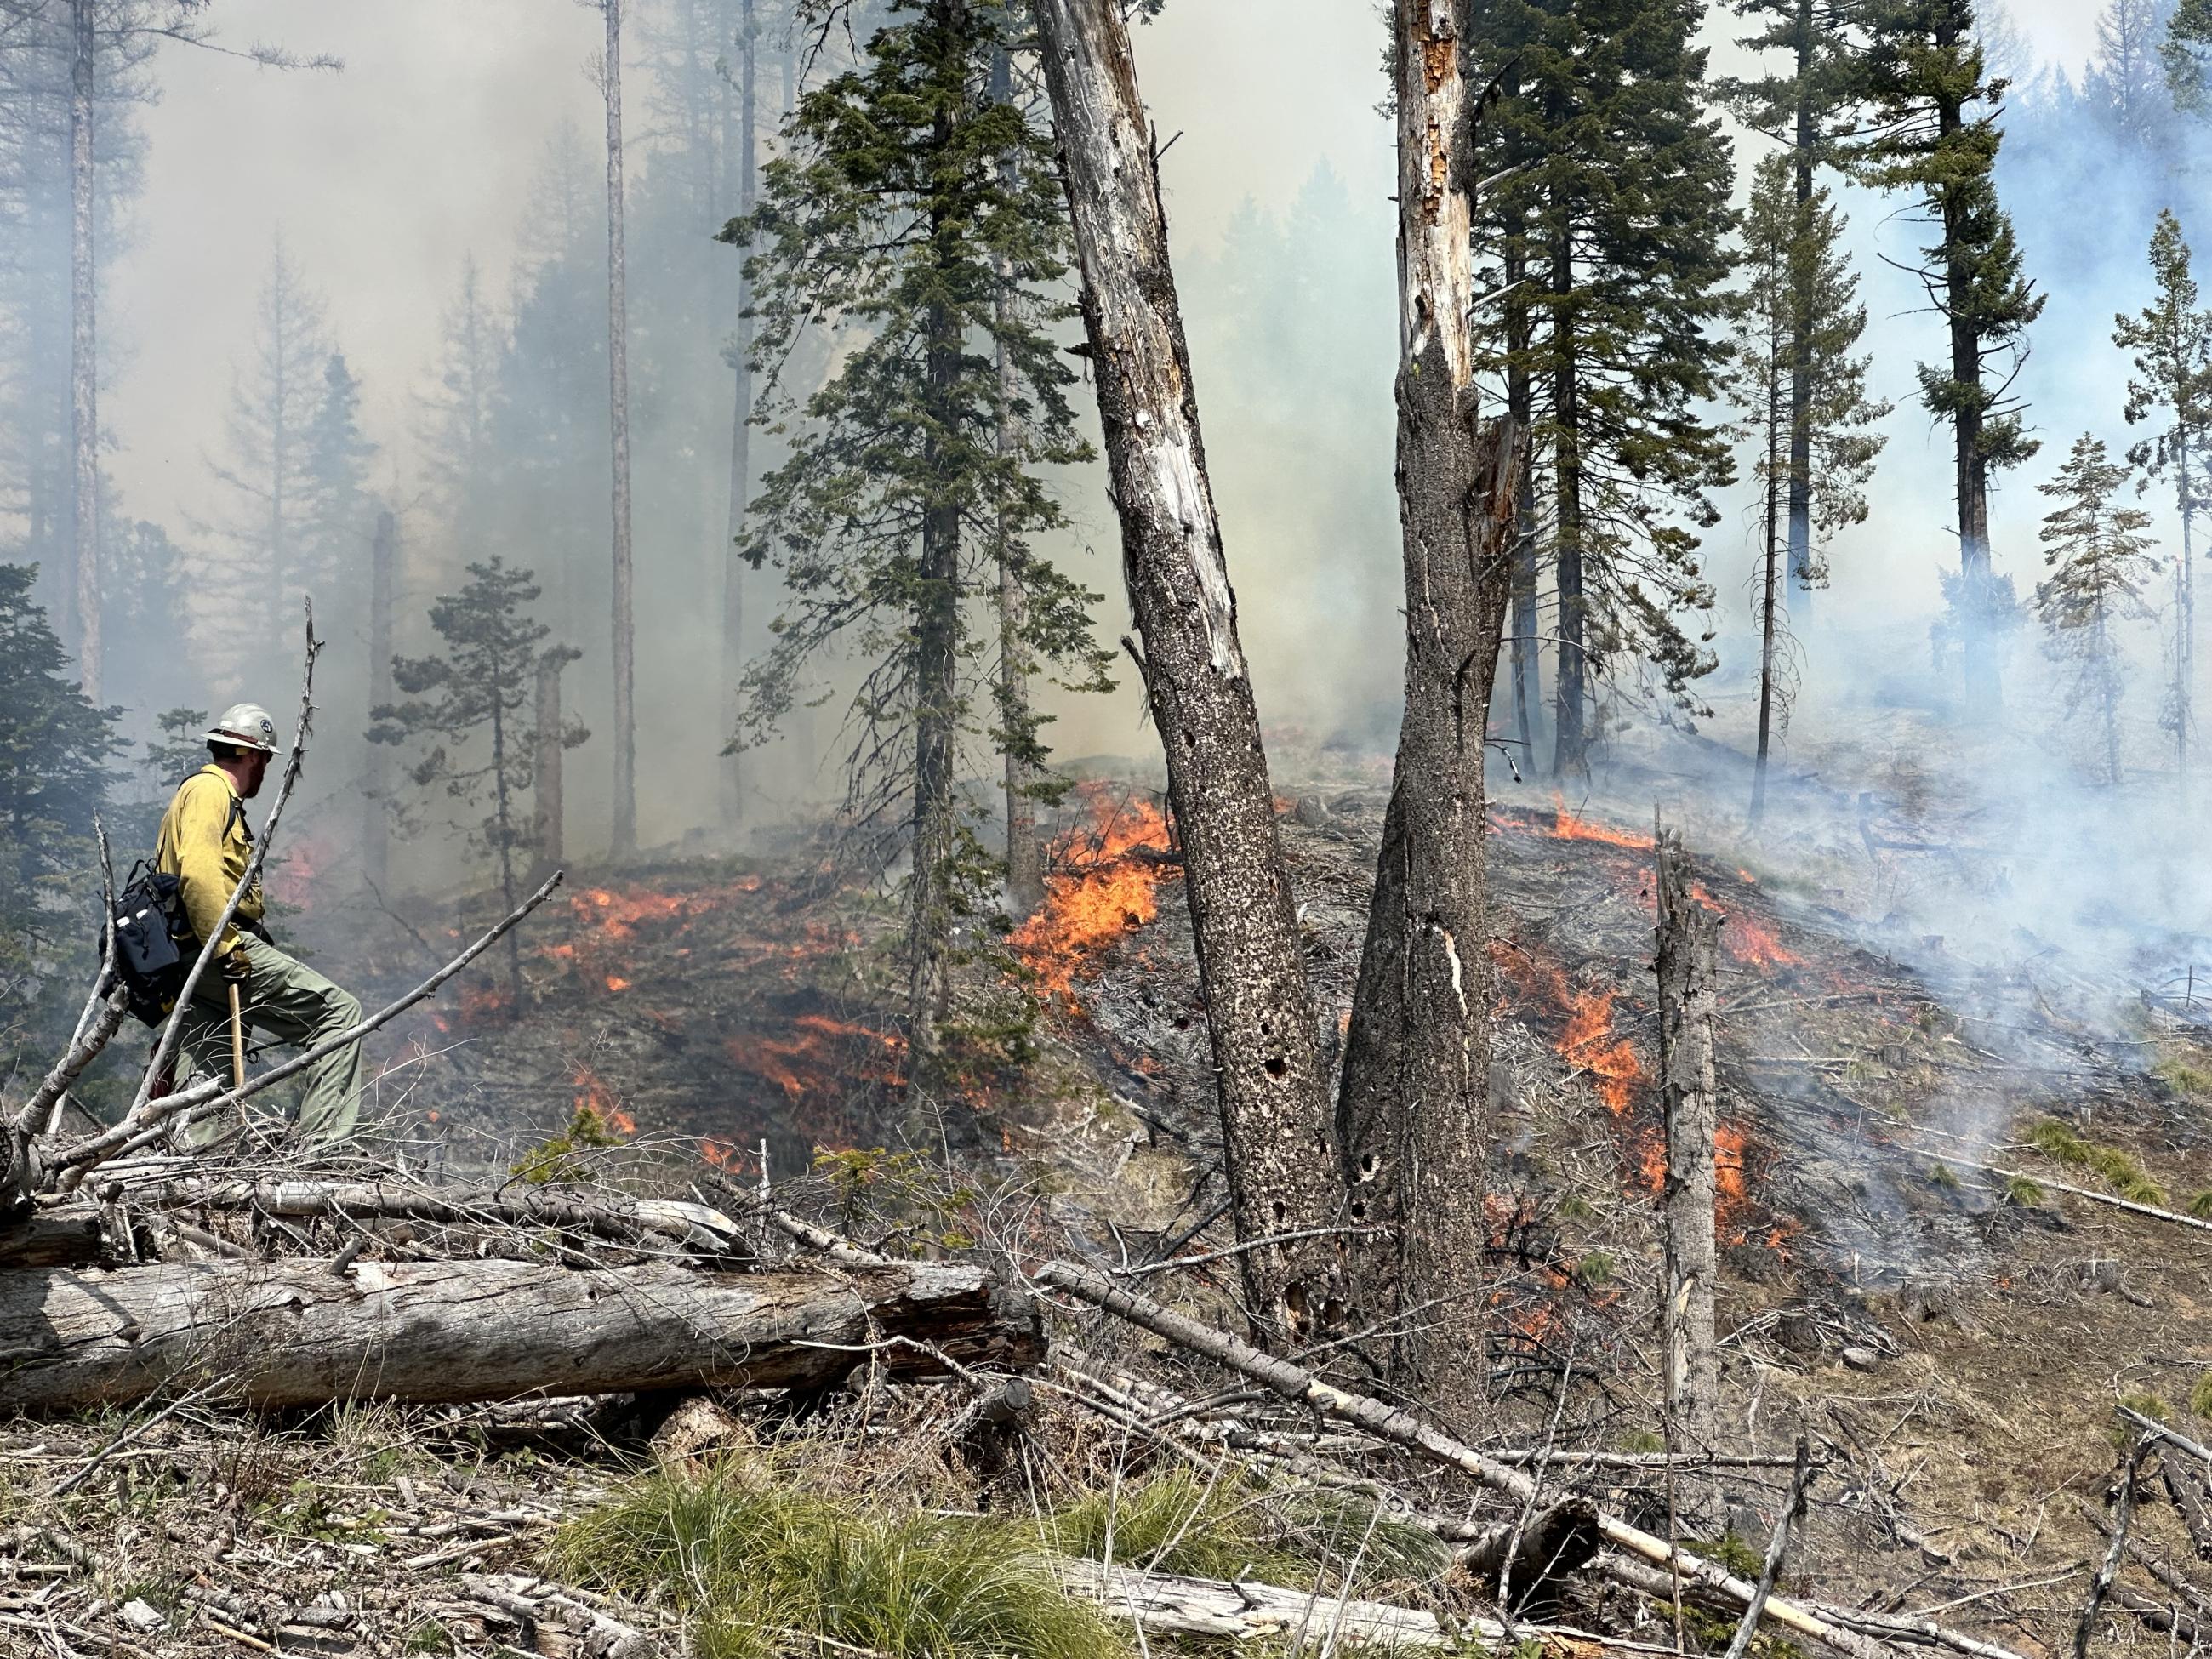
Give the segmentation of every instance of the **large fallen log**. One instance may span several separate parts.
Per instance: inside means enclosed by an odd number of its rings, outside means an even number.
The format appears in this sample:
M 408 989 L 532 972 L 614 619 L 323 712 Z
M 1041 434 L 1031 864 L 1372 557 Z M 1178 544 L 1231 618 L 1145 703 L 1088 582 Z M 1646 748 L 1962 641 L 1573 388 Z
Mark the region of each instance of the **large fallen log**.
M 58 1268 L 0 1274 L 0 1404 L 29 1412 L 137 1401 L 183 1379 L 230 1375 L 235 1396 L 272 1408 L 371 1397 L 431 1403 L 695 1387 L 815 1388 L 834 1383 L 873 1354 L 896 1374 L 933 1374 L 952 1366 L 1030 1366 L 1044 1352 L 1039 1316 L 1030 1298 L 975 1267 L 937 1263 L 754 1274 L 705 1273 L 668 1265 L 583 1270 L 501 1260 L 354 1263 L 341 1274 L 328 1260 L 290 1260 L 272 1263 L 173 1263 L 112 1271 Z

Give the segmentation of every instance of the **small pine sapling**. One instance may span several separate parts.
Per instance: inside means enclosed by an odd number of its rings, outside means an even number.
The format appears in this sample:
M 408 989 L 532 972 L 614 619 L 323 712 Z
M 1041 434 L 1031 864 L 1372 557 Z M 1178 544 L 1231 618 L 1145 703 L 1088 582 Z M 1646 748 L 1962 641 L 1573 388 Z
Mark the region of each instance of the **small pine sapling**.
M 469 580 L 459 593 L 439 598 L 429 612 L 433 629 L 447 648 L 442 656 L 393 659 L 393 681 L 410 700 L 374 708 L 369 740 L 391 744 L 422 738 L 431 744 L 408 775 L 418 789 L 440 789 L 453 801 L 489 809 L 473 828 L 474 838 L 496 863 L 503 899 L 511 910 L 517 902 L 514 853 L 526 843 L 528 827 L 518 802 L 534 786 L 535 729 L 532 711 L 541 661 L 575 661 L 582 653 L 564 644 L 546 644 L 552 630 L 529 613 L 541 592 L 532 571 L 508 566 L 497 556 L 467 566 Z M 511 933 L 508 941 L 511 988 L 519 998 L 521 988 L 519 949 Z M 569 724 L 560 734 L 560 747 L 574 748 L 589 738 L 581 725 Z M 473 741 L 483 744 L 471 759 L 462 751 Z
M 2111 460 L 2102 441 L 2087 434 L 2079 438 L 2055 479 L 2038 489 L 2060 503 L 2045 518 L 2040 537 L 2052 574 L 2034 590 L 2033 609 L 2045 630 L 2046 652 L 2061 671 L 2062 722 L 2088 725 L 2095 735 L 2099 775 L 2110 787 L 2122 781 L 2122 750 L 2119 717 L 2124 675 L 2115 626 L 2124 617 L 2148 615 L 2142 585 L 2158 563 L 2149 551 L 2148 514 L 2116 501 L 2132 473 L 2128 465 Z

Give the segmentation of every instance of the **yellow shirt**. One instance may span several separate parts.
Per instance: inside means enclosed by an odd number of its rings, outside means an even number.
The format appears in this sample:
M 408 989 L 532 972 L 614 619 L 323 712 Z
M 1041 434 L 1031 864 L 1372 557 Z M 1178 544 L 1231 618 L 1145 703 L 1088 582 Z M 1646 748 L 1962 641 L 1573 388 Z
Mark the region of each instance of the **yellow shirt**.
M 179 876 L 182 904 L 194 932 L 204 941 L 216 925 L 252 855 L 252 842 L 230 780 L 218 766 L 208 764 L 183 782 L 161 823 L 155 858 L 157 869 Z M 258 881 L 240 902 L 235 919 L 258 922 L 264 913 Z M 240 942 L 235 926 L 228 930 L 218 949 L 226 953 Z

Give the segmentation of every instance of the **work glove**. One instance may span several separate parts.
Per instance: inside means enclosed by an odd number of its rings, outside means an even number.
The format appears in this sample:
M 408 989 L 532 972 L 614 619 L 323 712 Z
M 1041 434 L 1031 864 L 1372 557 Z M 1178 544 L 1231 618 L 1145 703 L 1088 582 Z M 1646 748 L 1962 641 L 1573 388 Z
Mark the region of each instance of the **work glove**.
M 226 982 L 242 986 L 247 981 L 250 971 L 250 957 L 242 942 L 222 957 L 222 974 Z

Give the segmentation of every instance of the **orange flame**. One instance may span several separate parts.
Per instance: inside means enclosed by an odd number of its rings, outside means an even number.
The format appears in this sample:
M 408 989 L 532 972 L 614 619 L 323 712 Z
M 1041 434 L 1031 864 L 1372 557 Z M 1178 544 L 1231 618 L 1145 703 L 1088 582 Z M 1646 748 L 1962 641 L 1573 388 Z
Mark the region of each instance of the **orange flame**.
M 1012 933 L 1010 943 L 1049 995 L 1058 994 L 1073 1004 L 1075 980 L 1096 971 L 1096 957 L 1115 940 L 1150 923 L 1158 914 L 1156 889 L 1164 873 L 1158 865 L 1131 856 L 1139 849 L 1164 850 L 1170 845 L 1166 820 L 1152 802 L 1139 798 L 1120 800 L 1101 787 L 1084 791 L 1091 825 L 1074 834 L 1056 860 L 1077 867 L 1048 877 L 1045 905 Z
M 615 975 L 608 975 L 605 981 L 605 988 L 611 993 L 619 993 L 629 989 L 632 981 L 626 978 Z
M 637 1126 L 633 1117 L 619 1104 L 613 1092 L 590 1066 L 579 1062 L 574 1065 L 571 1077 L 577 1091 L 573 1103 L 576 1110 L 591 1112 L 616 1133 L 624 1135 L 635 1134 Z
M 724 1046 L 730 1060 L 738 1069 L 775 1084 L 794 1105 L 812 1092 L 846 1077 L 889 1085 L 901 1082 L 899 1060 L 904 1047 L 902 1038 L 819 1014 L 805 1014 L 793 1020 L 791 1036 L 732 1037 Z
M 1650 850 L 1656 845 L 1652 838 L 1578 817 L 1565 806 L 1563 793 L 1555 792 L 1555 820 L 1551 834 L 1559 840 L 1591 842 L 1627 848 Z

